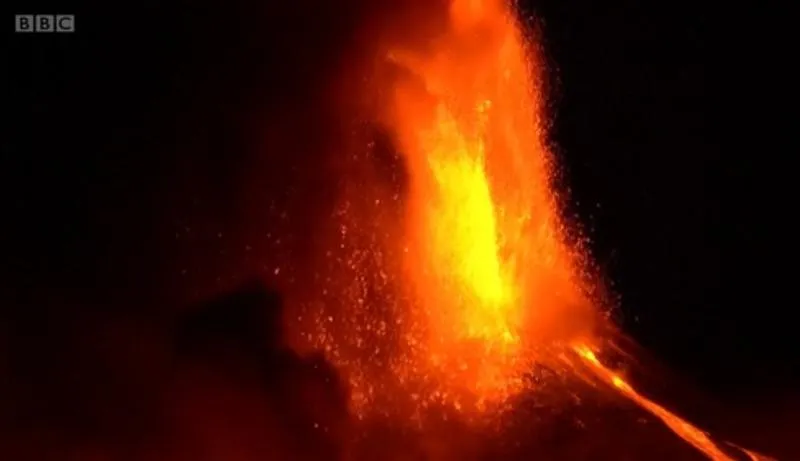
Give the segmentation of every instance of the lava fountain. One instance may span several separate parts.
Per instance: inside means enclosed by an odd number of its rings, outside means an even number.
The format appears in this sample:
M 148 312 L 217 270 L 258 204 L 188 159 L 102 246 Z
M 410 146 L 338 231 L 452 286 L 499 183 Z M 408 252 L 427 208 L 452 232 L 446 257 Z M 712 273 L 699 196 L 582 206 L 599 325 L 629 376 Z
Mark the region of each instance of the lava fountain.
M 543 89 L 544 66 L 512 9 L 503 0 L 451 0 L 444 25 L 431 39 L 420 38 L 418 46 L 387 45 L 382 61 L 394 71 L 380 82 L 384 101 L 376 117 L 394 144 L 404 175 L 382 174 L 374 164 L 374 144 L 354 155 L 343 174 L 341 198 L 334 217 L 334 241 L 325 241 L 317 275 L 318 289 L 310 292 L 292 319 L 296 348 L 322 351 L 350 384 L 352 411 L 362 419 L 380 414 L 424 426 L 433 411 L 448 410 L 468 422 L 499 414 L 521 392 L 536 392 L 535 368 L 542 366 L 568 376 L 593 376 L 665 422 L 671 430 L 714 460 L 731 459 L 697 428 L 644 397 L 598 360 L 594 351 L 602 344 L 593 331 L 603 302 L 594 294 L 597 283 L 589 274 L 584 252 L 565 224 L 554 185 L 555 164 L 547 145 Z
M 459 405 L 473 397 L 477 410 L 503 401 L 524 387 L 523 377 L 550 347 L 589 332 L 592 311 L 581 273 L 580 253 L 566 243 L 567 234 L 559 216 L 557 199 L 552 192 L 553 162 L 545 145 L 539 65 L 525 41 L 513 15 L 499 2 L 452 2 L 449 30 L 422 53 L 399 49 L 390 50 L 389 58 L 406 72 L 394 82 L 392 101 L 387 120 L 411 177 L 405 220 L 405 277 L 413 288 L 413 318 L 424 327 L 408 332 L 423 348 L 415 362 L 445 387 L 445 395 Z

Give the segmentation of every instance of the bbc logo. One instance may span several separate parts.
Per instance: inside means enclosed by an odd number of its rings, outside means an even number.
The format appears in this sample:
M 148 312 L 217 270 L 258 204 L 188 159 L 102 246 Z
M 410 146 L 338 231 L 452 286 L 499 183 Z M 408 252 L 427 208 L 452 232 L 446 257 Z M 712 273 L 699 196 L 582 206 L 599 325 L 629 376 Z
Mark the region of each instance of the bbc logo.
M 15 15 L 15 32 L 19 33 L 24 32 L 75 32 L 75 24 L 74 15 L 47 15 L 41 14 L 39 15 Z

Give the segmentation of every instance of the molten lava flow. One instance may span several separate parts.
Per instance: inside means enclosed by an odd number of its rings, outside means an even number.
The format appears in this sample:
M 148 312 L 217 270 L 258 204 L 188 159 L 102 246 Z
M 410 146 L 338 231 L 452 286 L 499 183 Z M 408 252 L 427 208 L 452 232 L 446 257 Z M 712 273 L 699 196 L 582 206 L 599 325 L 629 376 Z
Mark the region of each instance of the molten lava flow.
M 751 461 L 777 461 L 777 459 L 769 456 L 764 455 L 755 451 L 746 449 L 738 445 L 728 442 L 725 443 L 730 446 L 735 448 L 741 452 Z
M 668 427 L 683 439 L 715 461 L 732 461 L 732 458 L 720 450 L 714 442 L 702 431 L 673 413 L 661 406 L 641 395 L 629 384 L 622 378 L 604 366 L 589 347 L 584 345 L 577 345 L 574 349 L 595 372 L 602 380 L 609 384 L 638 405 L 660 419 Z

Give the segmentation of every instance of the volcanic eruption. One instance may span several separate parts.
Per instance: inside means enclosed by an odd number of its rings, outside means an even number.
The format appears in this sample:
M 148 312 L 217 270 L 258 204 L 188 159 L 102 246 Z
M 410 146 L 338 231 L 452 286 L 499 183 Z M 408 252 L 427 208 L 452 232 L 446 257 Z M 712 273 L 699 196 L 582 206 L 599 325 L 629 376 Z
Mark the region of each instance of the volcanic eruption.
M 681 395 L 678 380 L 669 379 L 610 319 L 619 306 L 588 249 L 604 254 L 602 238 L 590 243 L 571 214 L 565 166 L 557 154 L 589 155 L 577 170 L 611 184 L 595 200 L 636 207 L 641 183 L 659 178 L 666 197 L 642 202 L 678 229 L 697 229 L 661 207 L 697 212 L 695 191 L 683 182 L 701 175 L 685 160 L 716 150 L 692 137 L 705 113 L 688 87 L 660 79 L 674 77 L 702 87 L 704 63 L 672 62 L 649 48 L 646 63 L 616 62 L 630 51 L 619 41 L 649 47 L 653 38 L 683 59 L 680 39 L 697 44 L 696 12 L 667 6 L 687 22 L 632 4 L 541 3 L 546 30 L 505 0 L 347 1 L 128 4 L 124 16 L 93 9 L 78 11 L 87 26 L 71 36 L 15 35 L 10 57 L 16 98 L 5 180 L 4 274 L 0 294 L 0 461 L 431 461 L 768 459 L 724 440 L 765 448 L 778 436 L 787 439 L 781 458 L 791 460 L 793 415 L 767 414 L 772 406 L 732 402 L 739 411 L 759 406 L 754 415 L 712 410 L 713 400 Z M 637 305 L 635 288 L 648 289 L 661 305 L 685 299 L 684 312 L 712 305 L 674 333 L 700 333 L 714 352 L 697 350 L 697 338 L 652 337 L 652 342 L 707 364 L 731 392 L 767 377 L 766 369 L 744 360 L 719 332 L 735 326 L 726 303 L 688 297 L 664 254 L 643 253 L 665 236 L 636 208 L 627 223 L 622 213 L 602 213 L 624 225 L 614 233 L 658 268 L 644 267 L 622 292 L 641 314 L 654 306 Z M 542 32 L 554 41 L 570 103 L 557 123 L 553 115 L 552 68 Z M 721 273 L 677 235 L 673 243 L 694 268 L 698 289 Z M 611 165 L 633 166 L 641 154 L 658 173 L 617 176 Z M 739 344 L 760 342 L 748 327 L 741 336 Z M 707 332 L 709 311 L 726 315 Z M 747 322 L 768 316 L 746 305 Z M 650 319 L 654 333 L 669 333 L 669 326 Z M 637 104 L 656 87 L 659 101 Z M 673 106 L 674 90 L 689 100 Z M 633 113 L 656 119 L 625 119 Z M 766 271 L 771 289 L 776 271 Z
M 551 399 L 554 382 L 564 395 L 580 392 L 582 382 L 601 382 L 605 390 L 624 396 L 662 421 L 671 431 L 713 460 L 735 459 L 700 430 L 636 391 L 629 382 L 602 363 L 607 302 L 602 295 L 602 283 L 589 262 L 579 233 L 567 225 L 555 184 L 557 166 L 547 142 L 544 65 L 541 54 L 511 7 L 503 0 L 452 0 L 423 26 L 405 31 L 406 37 L 381 42 L 371 83 L 363 85 L 373 103 L 370 114 L 375 130 L 389 139 L 390 149 L 369 134 L 346 161 L 331 232 L 323 241 L 316 272 L 316 289 L 296 297 L 287 319 L 295 350 L 322 352 L 350 386 L 350 409 L 364 426 L 379 419 L 424 433 L 446 419 L 483 431 L 498 431 L 522 398 Z M 377 157 L 389 155 L 395 161 L 389 172 L 381 168 Z

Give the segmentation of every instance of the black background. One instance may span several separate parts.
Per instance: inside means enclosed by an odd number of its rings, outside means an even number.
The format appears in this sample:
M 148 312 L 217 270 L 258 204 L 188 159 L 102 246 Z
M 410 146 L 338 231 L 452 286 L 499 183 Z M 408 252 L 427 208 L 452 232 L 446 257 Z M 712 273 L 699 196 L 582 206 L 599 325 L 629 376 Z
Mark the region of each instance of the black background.
M 390 14 L 393 7 L 367 6 L 369 2 L 261 3 L 206 1 L 75 7 L 77 33 L 70 35 L 13 35 L 10 15 L 6 18 L 4 70 L 10 77 L 2 157 L 0 364 L 11 390 L 47 394 L 62 381 L 94 375 L 93 341 L 103 330 L 125 323 L 139 340 L 187 303 L 271 269 L 275 257 L 265 235 L 283 224 L 269 205 L 325 196 L 325 172 L 321 158 L 337 144 L 340 126 L 327 101 L 325 82 L 347 56 L 355 26 L 373 15 Z M 620 293 L 623 329 L 676 372 L 722 400 L 768 406 L 789 400 L 797 380 L 791 245 L 789 193 L 792 183 L 782 180 L 787 147 L 778 140 L 784 102 L 762 54 L 779 53 L 775 44 L 757 44 L 754 24 L 738 27 L 713 5 L 615 1 L 561 0 L 525 5 L 541 18 L 545 48 L 553 68 L 554 137 L 571 187 L 574 209 L 592 237 L 594 255 Z M 256 164 L 261 172 L 256 186 L 247 172 Z M 296 230 L 308 218 L 293 217 Z

